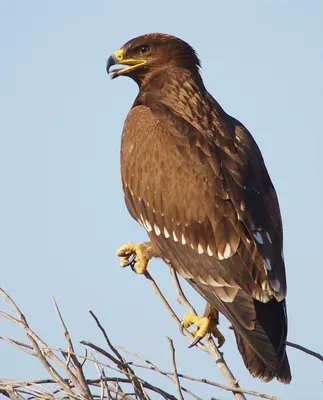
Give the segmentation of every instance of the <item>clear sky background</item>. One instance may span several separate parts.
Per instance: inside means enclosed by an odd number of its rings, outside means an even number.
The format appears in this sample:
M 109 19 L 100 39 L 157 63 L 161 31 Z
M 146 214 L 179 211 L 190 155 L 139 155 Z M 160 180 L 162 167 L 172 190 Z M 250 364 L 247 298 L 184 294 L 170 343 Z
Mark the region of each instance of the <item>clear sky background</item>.
M 158 1 L 30 1 L 0 0 L 0 41 L 1 51 L 0 74 L 0 244 L 1 286 L 8 291 L 22 309 L 33 328 L 53 347 L 64 346 L 64 339 L 51 302 L 51 295 L 55 296 L 75 341 L 86 339 L 104 345 L 100 335 L 88 313 L 90 308 L 95 311 L 110 334 L 112 341 L 138 352 L 165 369 L 171 369 L 169 348 L 166 335 L 173 337 L 177 351 L 178 367 L 181 372 L 223 382 L 217 368 L 209 358 L 197 349 L 187 349 L 187 340 L 183 338 L 144 278 L 120 269 L 115 250 L 125 242 L 146 240 L 146 233 L 129 216 L 122 197 L 119 167 L 120 140 L 124 119 L 138 91 L 135 83 L 124 77 L 111 82 L 105 71 L 106 59 L 125 42 L 133 37 L 150 32 L 170 33 L 183 38 L 196 49 L 202 61 L 204 84 L 226 111 L 243 122 L 254 136 L 261 149 L 279 197 L 284 225 L 284 245 L 288 282 L 289 340 L 323 353 L 322 337 L 323 271 L 321 258 L 323 214 L 322 154 L 323 56 L 323 3 L 319 1 Z M 284 399 L 322 399 L 323 363 L 295 350 L 287 349 L 294 378 L 289 387 L 275 382 L 264 384 L 250 377 L 237 350 L 233 334 L 222 317 L 222 330 L 227 339 L 223 349 L 227 361 L 243 387 L 266 392 Z M 26 380 L 46 377 L 38 362 L 0 341 L 0 376 Z M 180 315 L 186 313 L 176 303 L 176 297 L 166 265 L 154 260 L 149 268 Z M 215 396 L 221 399 L 232 399 L 232 394 L 195 386 L 203 400 Z M 0 334 L 22 338 L 19 329 L 0 319 Z M 197 294 L 190 292 L 190 298 L 202 314 L 204 305 Z M 0 310 L 8 310 L 5 304 L 0 298 Z

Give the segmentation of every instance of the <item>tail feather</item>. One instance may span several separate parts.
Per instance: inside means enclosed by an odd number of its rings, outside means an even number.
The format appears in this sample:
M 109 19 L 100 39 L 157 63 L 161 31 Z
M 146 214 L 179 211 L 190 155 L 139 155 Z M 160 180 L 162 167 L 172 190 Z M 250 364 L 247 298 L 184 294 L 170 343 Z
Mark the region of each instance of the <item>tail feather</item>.
M 252 376 L 268 382 L 275 378 L 286 384 L 291 381 L 291 374 L 286 351 L 287 323 L 287 317 L 285 300 L 279 301 L 273 299 L 266 303 L 262 303 L 254 299 L 249 295 L 241 290 L 239 290 L 233 301 L 229 302 L 222 301 L 214 287 L 211 292 L 209 286 L 197 284 L 191 279 L 186 280 L 210 303 L 211 307 L 220 312 L 231 322 L 236 338 L 239 351 L 247 368 Z
M 245 339 L 245 335 L 243 336 L 233 327 L 234 331 L 238 348 L 243 360 L 246 367 L 249 371 L 252 376 L 261 380 L 265 382 L 270 382 L 273 378 L 277 378 L 281 382 L 286 384 L 290 383 L 291 379 L 291 374 L 288 359 L 286 353 L 281 364 L 277 360 L 275 364 L 268 362 L 268 359 L 265 359 L 259 355 L 257 350 L 254 349 L 257 348 L 257 342 L 258 341 L 254 340 L 261 327 L 251 332 L 254 334 L 247 333 L 249 341 Z M 248 342 L 253 341 L 252 347 Z
M 285 301 L 279 302 L 274 299 L 267 303 L 261 303 L 255 300 L 256 319 L 255 328 L 249 331 L 233 326 L 239 351 L 247 368 L 252 376 L 267 382 L 276 377 L 280 381 L 287 384 L 291 381 L 291 373 L 286 351 L 287 323 L 285 305 Z M 268 357 L 271 353 L 272 357 Z
M 292 378 L 291 376 L 291 372 L 289 363 L 288 358 L 286 353 L 285 352 L 285 356 L 281 364 L 277 370 L 276 377 L 279 381 L 285 384 L 289 384 L 290 383 Z
M 254 350 L 244 339 L 241 334 L 240 335 L 235 328 L 234 331 L 236 338 L 237 345 L 246 367 L 254 378 L 258 378 L 263 381 L 267 382 L 271 381 L 274 377 L 274 369 L 268 368 L 268 364 L 264 362 Z

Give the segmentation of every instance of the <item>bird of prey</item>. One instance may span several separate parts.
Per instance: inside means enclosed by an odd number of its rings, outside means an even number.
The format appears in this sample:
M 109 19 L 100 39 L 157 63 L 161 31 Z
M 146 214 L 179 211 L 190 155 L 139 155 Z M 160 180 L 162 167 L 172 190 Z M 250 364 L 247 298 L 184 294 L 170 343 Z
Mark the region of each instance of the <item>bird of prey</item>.
M 282 223 L 277 196 L 256 142 L 242 123 L 227 114 L 205 88 L 200 73 L 200 62 L 194 49 L 181 39 L 166 34 L 154 33 L 134 38 L 125 44 L 108 59 L 107 68 L 114 78 L 124 75 L 131 78 L 139 85 L 139 92 L 124 124 L 121 148 L 121 176 L 126 205 L 132 217 L 146 229 L 151 242 L 124 245 L 116 253 L 123 258 L 123 263 L 134 257 L 131 261 L 135 271 L 140 274 L 144 273 L 151 257 L 160 257 L 192 285 L 208 303 L 203 317 L 185 315 L 183 326 L 196 325 L 195 336 L 198 341 L 211 331 L 218 339 L 220 346 L 225 340 L 217 328 L 219 311 L 231 322 L 242 358 L 251 375 L 267 382 L 275 378 L 284 383 L 290 383 L 291 375 L 286 350 L 287 320 L 285 299 L 286 293 Z

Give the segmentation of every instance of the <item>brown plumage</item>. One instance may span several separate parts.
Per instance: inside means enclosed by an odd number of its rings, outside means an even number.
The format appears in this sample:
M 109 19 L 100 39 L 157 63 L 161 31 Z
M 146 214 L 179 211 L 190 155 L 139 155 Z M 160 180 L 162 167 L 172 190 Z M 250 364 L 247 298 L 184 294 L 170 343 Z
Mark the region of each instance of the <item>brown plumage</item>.
M 148 34 L 129 41 L 108 60 L 108 71 L 112 64 L 125 64 L 130 68 L 114 71 L 113 78 L 122 75 L 131 77 L 139 85 L 139 93 L 126 119 L 122 136 L 121 159 L 122 181 L 126 204 L 131 215 L 146 229 L 151 240 L 158 250 L 162 258 L 169 260 L 173 268 L 193 286 L 212 307 L 224 314 L 231 323 L 234 330 L 239 350 L 246 366 L 252 375 L 266 381 L 276 378 L 285 383 L 290 383 L 291 377 L 286 351 L 287 320 L 285 300 L 286 292 L 286 279 L 282 252 L 283 238 L 281 218 L 276 193 L 265 166 L 260 150 L 248 130 L 238 121 L 227 114 L 206 90 L 199 72 L 200 63 L 193 49 L 180 39 L 165 34 Z

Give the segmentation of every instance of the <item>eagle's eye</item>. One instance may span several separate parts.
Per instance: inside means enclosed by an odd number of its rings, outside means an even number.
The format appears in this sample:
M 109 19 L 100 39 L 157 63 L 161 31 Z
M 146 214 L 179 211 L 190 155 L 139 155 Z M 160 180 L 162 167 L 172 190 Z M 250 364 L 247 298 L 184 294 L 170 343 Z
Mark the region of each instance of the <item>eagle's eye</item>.
M 141 45 L 139 48 L 140 54 L 142 55 L 147 54 L 151 52 L 151 46 L 147 44 L 143 44 L 145 45 Z

